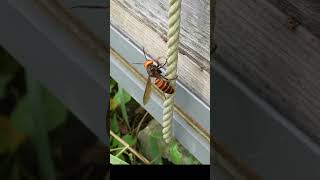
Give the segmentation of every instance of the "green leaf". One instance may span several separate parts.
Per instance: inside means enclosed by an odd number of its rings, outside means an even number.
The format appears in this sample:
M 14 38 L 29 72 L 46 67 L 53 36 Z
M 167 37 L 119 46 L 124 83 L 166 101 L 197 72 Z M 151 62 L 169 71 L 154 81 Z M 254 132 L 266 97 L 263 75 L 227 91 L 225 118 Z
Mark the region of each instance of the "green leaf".
M 115 156 L 124 161 L 125 161 L 125 157 L 123 153 L 126 153 L 124 152 L 123 152 L 117 156 Z M 117 154 L 122 150 L 118 150 L 117 152 L 116 150 L 116 154 Z
M 126 108 L 125 104 L 121 103 L 120 105 L 121 111 L 122 116 L 125 121 L 128 128 L 128 129 L 132 129 L 130 127 L 128 116 L 126 109 Z
M 120 88 L 118 92 L 116 94 L 114 98 L 114 100 L 118 102 L 119 104 L 124 103 L 122 104 L 127 104 L 131 99 L 131 97 L 124 89 Z
M 31 100 L 29 96 L 25 96 L 20 102 L 19 101 L 13 112 L 11 117 L 12 119 L 13 126 L 20 132 L 28 135 L 32 135 L 34 131 L 35 127 L 35 123 L 32 118 L 32 108 L 33 110 L 32 102 L 32 98 Z
M 127 118 L 128 119 L 126 114 L 124 116 L 124 113 L 126 113 L 125 106 L 125 104 L 126 104 L 130 101 L 132 97 L 124 90 L 120 88 L 118 92 L 117 92 L 113 98 L 110 98 L 110 111 L 112 111 L 114 110 L 120 105 L 122 109 L 121 109 L 123 117 L 127 122 Z
M 115 113 L 112 114 L 111 125 L 111 129 L 114 133 L 118 133 L 119 131 L 119 125 L 117 120 L 116 115 Z
M 44 104 L 42 105 L 46 120 L 47 130 L 50 131 L 54 129 L 65 121 L 67 113 L 67 110 L 63 104 L 54 96 L 46 89 L 43 89 L 43 102 Z
M 131 163 L 132 165 L 134 161 L 133 156 L 135 156 L 131 153 L 129 153 L 128 156 Z
M 150 141 L 150 153 L 153 160 L 151 160 L 155 163 L 153 164 L 163 164 L 161 156 L 161 152 L 158 144 L 159 139 L 153 136 L 150 136 L 149 143 Z
M 120 105 L 122 116 L 126 123 L 129 128 L 130 128 L 129 120 L 128 119 L 128 115 L 126 109 L 126 103 L 127 103 L 131 100 L 131 96 L 123 89 L 121 87 L 115 96 L 114 98 L 118 103 L 119 101 Z
M 111 154 L 110 155 L 110 163 L 113 165 L 130 165 L 128 163 L 115 156 Z
M 171 159 L 174 162 L 172 163 L 179 164 L 180 164 L 182 160 L 182 154 L 183 153 L 179 152 L 178 145 L 177 143 L 174 143 L 170 145 L 169 152 Z
M 111 148 L 116 148 L 121 146 L 121 143 L 117 140 L 115 138 L 111 137 L 112 141 L 111 139 Z M 116 133 L 119 137 L 121 135 L 119 131 L 118 133 Z
M 110 108 L 109 107 L 110 111 L 114 111 L 119 105 L 119 103 L 115 100 L 113 99 L 115 98 L 110 98 L 109 106 Z
M 51 156 L 48 134 L 48 129 L 49 125 L 56 124 L 48 121 L 56 120 L 57 115 L 52 115 L 51 112 L 57 113 L 61 112 L 51 108 L 53 107 L 57 108 L 55 102 L 51 102 L 53 98 L 47 97 L 48 93 L 45 89 L 41 87 L 39 83 L 28 76 L 27 77 L 27 94 L 17 106 L 12 114 L 13 123 L 17 129 L 23 132 L 29 133 L 31 135 L 33 144 L 35 148 L 37 156 L 38 164 L 41 173 L 42 179 L 52 180 L 56 180 L 56 175 L 54 165 Z M 47 117 L 51 115 L 55 117 Z M 28 125 L 29 122 L 32 125 Z
M 117 147 L 115 143 L 115 138 L 111 137 L 110 138 L 110 149 L 116 148 Z
M 113 88 L 116 86 L 116 82 L 112 79 L 110 77 L 110 87 L 109 92 L 112 92 Z
M 131 135 L 128 134 L 124 136 L 121 138 L 125 141 L 131 146 L 135 144 L 136 144 L 137 140 L 136 138 L 135 138 Z
M 43 115 L 43 119 L 42 119 L 48 132 L 64 122 L 67 111 L 65 107 L 53 96 L 49 93 L 47 89 L 40 87 L 39 94 L 37 98 L 33 98 L 33 96 L 29 92 L 17 105 L 12 114 L 13 123 L 17 130 L 28 135 L 32 135 L 35 128 L 35 123 L 34 118 L 39 114 Z M 32 86 L 30 90 L 33 91 Z M 36 111 L 36 114 L 33 112 Z

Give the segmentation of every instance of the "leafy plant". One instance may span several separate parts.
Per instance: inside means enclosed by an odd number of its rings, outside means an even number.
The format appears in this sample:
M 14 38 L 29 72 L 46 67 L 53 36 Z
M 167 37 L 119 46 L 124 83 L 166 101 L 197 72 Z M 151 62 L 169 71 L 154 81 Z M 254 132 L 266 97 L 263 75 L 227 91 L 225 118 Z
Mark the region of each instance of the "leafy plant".
M 110 107 L 111 111 L 115 110 L 116 108 L 120 106 L 120 108 L 122 116 L 126 123 L 128 128 L 130 129 L 129 120 L 128 121 L 128 116 L 126 108 L 126 104 L 132 99 L 131 97 L 124 89 L 120 88 L 113 98 L 111 99 L 110 103 Z
M 114 165 L 130 165 L 128 163 L 117 157 L 111 154 L 110 155 L 110 163 Z
M 110 120 L 111 125 L 110 127 L 113 132 L 120 137 L 125 141 L 131 146 L 133 146 L 136 144 L 137 140 L 135 137 L 130 134 L 130 130 L 131 130 L 130 126 L 129 119 L 127 112 L 127 105 L 132 99 L 132 97 L 123 89 L 118 87 L 117 83 L 112 79 L 110 81 L 110 104 L 111 122 Z M 118 141 L 115 138 L 111 137 L 110 140 L 110 146 L 111 150 L 114 155 L 117 155 L 117 158 L 122 159 L 120 160 L 126 161 L 128 160 L 132 162 L 134 158 L 133 159 L 132 154 L 131 154 L 125 151 L 123 151 L 124 146 Z M 117 109 L 118 110 L 119 110 L 123 119 L 125 123 L 125 127 L 124 128 L 124 124 L 119 124 L 120 120 L 123 120 L 119 117 Z M 129 129 L 129 131 L 128 131 L 124 129 Z M 124 132 L 128 132 L 124 134 L 123 135 Z
M 116 117 L 116 114 L 114 113 L 112 114 L 111 123 L 111 130 L 117 134 L 119 131 L 119 126 L 118 121 Z
M 160 138 L 161 140 L 162 133 L 160 132 L 153 132 L 151 136 L 150 137 L 149 142 L 150 140 L 150 146 L 151 156 L 153 160 L 152 160 L 154 164 L 163 164 L 161 156 L 161 152 L 160 150 L 159 143 L 158 145 Z
M 123 153 L 127 155 L 130 160 L 132 161 L 133 159 L 131 156 L 131 154 L 124 151 L 122 150 L 126 147 L 124 145 L 119 142 L 119 141 L 114 138 L 112 138 L 111 149 L 111 151 L 114 151 L 114 155 L 115 153 L 117 157 L 123 160 L 125 160 L 126 159 Z M 122 139 L 131 146 L 135 145 L 137 141 L 137 139 L 131 135 L 127 134 L 123 136 L 122 135 Z M 119 137 L 120 132 L 119 134 L 117 134 Z
M 181 152 L 179 150 L 178 144 L 175 142 L 170 145 L 170 149 L 169 149 L 171 160 L 174 162 L 172 163 L 179 164 L 180 164 L 182 160 L 182 156 L 183 156 Z
M 18 101 L 11 114 L 11 116 L 7 115 L 0 115 L 0 153 L 8 152 L 8 153 L 13 154 L 22 143 L 28 138 L 30 138 L 36 150 L 38 158 L 38 163 L 43 179 L 51 180 L 55 180 L 55 172 L 50 150 L 48 136 L 48 131 L 52 130 L 64 122 L 67 111 L 65 107 L 61 103 L 36 81 L 27 75 L 26 84 L 27 91 L 23 98 L 15 99 Z M 8 84 L 13 81 L 17 74 L 22 68 L 3 48 L 0 48 L 0 99 L 4 98 L 7 94 Z M 13 161 L 13 165 L 11 168 L 12 173 L 11 178 L 14 179 L 19 179 L 19 163 Z
M 110 111 L 112 111 L 116 110 L 119 106 L 120 105 L 125 106 L 132 98 L 126 91 L 121 88 L 116 92 L 116 93 L 114 97 L 111 97 L 110 102 Z M 116 86 L 112 87 L 115 88 L 115 87 Z
M 28 75 L 27 82 L 28 88 L 28 92 L 26 96 L 21 100 L 15 109 L 12 115 L 13 124 L 17 130 L 30 136 L 35 146 L 37 151 L 39 167 L 41 168 L 43 177 L 49 180 L 54 180 L 56 176 L 52 159 L 50 150 L 48 137 L 47 133 L 65 120 L 66 110 L 64 106 L 44 88 L 36 81 L 35 81 L 30 77 Z
M 110 79 L 110 83 L 109 90 L 110 94 L 111 94 L 113 90 L 116 85 L 116 81 L 115 81 L 112 79 Z
M 48 90 L 39 85 L 37 82 L 30 82 L 35 80 L 29 79 L 28 84 L 28 92 L 26 96 L 18 103 L 12 114 L 12 120 L 13 124 L 17 130 L 28 135 L 33 136 L 37 129 L 37 122 L 36 118 L 40 118 L 41 116 L 41 121 L 44 121 L 43 125 L 46 131 L 49 131 L 55 128 L 64 122 L 65 118 L 67 112 L 65 107 L 53 96 L 48 92 Z

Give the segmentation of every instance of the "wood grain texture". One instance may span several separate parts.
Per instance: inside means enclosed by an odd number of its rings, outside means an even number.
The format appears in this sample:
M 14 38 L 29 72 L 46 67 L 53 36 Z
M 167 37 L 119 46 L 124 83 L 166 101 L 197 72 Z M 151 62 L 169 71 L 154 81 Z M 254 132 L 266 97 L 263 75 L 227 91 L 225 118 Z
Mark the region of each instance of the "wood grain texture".
M 210 37 L 209 0 L 201 1 L 195 3 L 190 0 L 188 5 L 187 1 L 183 1 L 182 8 L 181 27 L 179 51 L 178 72 L 178 77 L 180 81 L 205 102 L 210 105 Z M 140 47 L 145 47 L 147 53 L 153 57 L 166 56 L 167 47 L 166 43 L 168 3 L 166 0 L 155 1 L 122 0 L 111 0 L 111 24 L 128 37 L 132 41 Z
M 288 16 L 268 2 L 261 0 L 231 0 L 229 1 L 217 1 L 216 10 L 216 21 L 215 38 L 218 46 L 217 51 L 217 60 L 238 74 L 241 79 L 267 101 L 270 103 L 316 141 L 320 143 L 320 62 L 320 43 L 318 39 L 306 29 L 302 26 L 298 26 L 295 31 L 289 31 L 287 27 L 287 20 Z
M 283 12 L 289 16 L 295 17 L 300 23 L 300 24 L 308 29 L 308 30 L 319 38 L 320 36 L 320 1 L 318 0 L 297 0 L 291 1 L 293 0 L 268 0 L 268 1 Z

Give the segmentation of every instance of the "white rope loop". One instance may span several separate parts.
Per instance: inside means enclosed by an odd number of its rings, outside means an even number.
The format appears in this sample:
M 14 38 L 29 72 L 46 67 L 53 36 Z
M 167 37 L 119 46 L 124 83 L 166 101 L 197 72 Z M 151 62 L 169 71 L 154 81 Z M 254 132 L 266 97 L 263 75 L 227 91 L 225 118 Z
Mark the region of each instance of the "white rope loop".
M 179 42 L 180 24 L 181 1 L 182 0 L 170 0 L 169 3 L 170 4 L 169 11 L 169 19 L 168 28 L 169 26 L 168 35 L 168 40 L 167 44 L 168 48 L 167 53 L 167 77 L 168 79 L 172 79 L 176 78 L 177 67 L 178 59 L 178 46 Z M 175 94 L 170 95 L 166 94 L 166 99 L 163 104 L 164 108 L 163 113 L 163 129 L 162 131 L 165 142 L 168 143 L 171 141 L 173 135 L 172 134 L 172 122 L 173 114 L 174 100 L 174 96 Z M 174 80 L 170 82 L 171 86 L 175 87 L 175 80 Z

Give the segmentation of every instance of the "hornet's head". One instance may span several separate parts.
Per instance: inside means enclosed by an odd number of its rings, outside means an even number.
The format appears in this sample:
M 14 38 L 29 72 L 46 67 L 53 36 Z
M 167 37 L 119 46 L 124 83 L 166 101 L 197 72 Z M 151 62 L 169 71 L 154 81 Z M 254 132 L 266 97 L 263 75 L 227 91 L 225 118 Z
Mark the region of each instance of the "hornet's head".
M 154 64 L 153 60 L 148 59 L 148 60 L 145 61 L 144 64 L 145 69 L 148 69 L 148 67 L 153 64 Z

